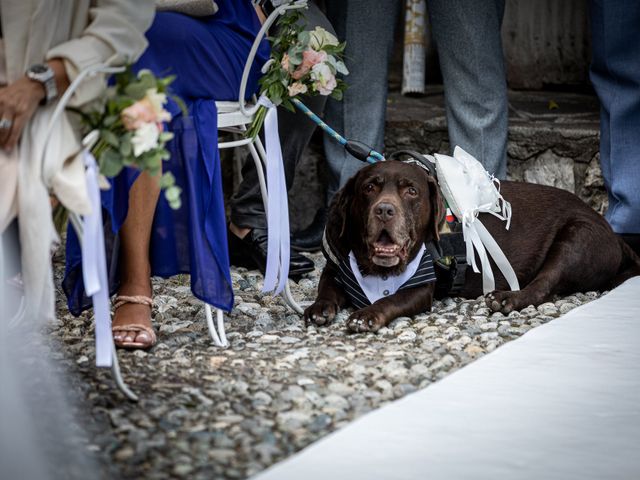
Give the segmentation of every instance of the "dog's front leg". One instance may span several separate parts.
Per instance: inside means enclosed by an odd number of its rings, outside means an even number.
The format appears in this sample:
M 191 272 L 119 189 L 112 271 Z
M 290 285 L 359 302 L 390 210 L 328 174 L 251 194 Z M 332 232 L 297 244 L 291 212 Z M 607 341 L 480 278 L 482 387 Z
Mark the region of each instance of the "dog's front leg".
M 333 320 L 340 309 L 346 305 L 347 299 L 342 287 L 337 283 L 335 279 L 338 273 L 332 265 L 328 264 L 324 269 L 319 280 L 318 295 L 314 303 L 307 308 L 304 313 L 304 318 L 305 322 L 310 322 L 316 325 L 324 325 L 329 323 Z
M 376 332 L 381 328 L 387 325 L 396 318 L 404 316 L 412 316 L 430 310 L 432 305 L 434 287 L 435 283 L 430 283 L 423 286 L 399 291 L 392 295 L 381 299 L 369 306 L 354 312 L 347 321 L 347 328 L 352 332 L 358 333 L 369 332 Z

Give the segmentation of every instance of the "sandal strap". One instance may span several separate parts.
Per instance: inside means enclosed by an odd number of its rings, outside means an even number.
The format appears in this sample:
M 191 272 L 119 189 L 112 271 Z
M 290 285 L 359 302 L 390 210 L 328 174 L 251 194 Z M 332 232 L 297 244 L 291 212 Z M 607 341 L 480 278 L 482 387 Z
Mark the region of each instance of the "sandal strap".
M 137 304 L 149 306 L 151 309 L 153 305 L 153 299 L 144 295 L 127 296 L 123 295 L 119 295 L 115 297 L 113 309 L 116 310 L 120 307 L 126 304 Z

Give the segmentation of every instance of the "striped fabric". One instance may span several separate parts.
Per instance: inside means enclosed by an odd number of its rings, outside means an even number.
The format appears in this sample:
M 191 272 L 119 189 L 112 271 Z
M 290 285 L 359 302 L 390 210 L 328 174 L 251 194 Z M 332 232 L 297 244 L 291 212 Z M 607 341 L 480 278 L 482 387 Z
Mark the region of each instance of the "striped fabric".
M 335 250 L 331 248 L 325 236 L 323 240 L 322 250 L 328 264 L 332 264 L 337 270 L 339 274 L 336 280 L 343 288 L 353 306 L 359 309 L 371 305 L 371 303 L 365 294 L 356 277 L 351 267 L 350 262 L 348 257 L 342 258 Z M 434 269 L 433 258 L 427 247 L 420 260 L 420 262 L 415 274 L 399 287 L 397 291 L 411 288 L 413 288 L 437 281 Z M 389 291 L 388 295 L 393 295 L 396 291 Z

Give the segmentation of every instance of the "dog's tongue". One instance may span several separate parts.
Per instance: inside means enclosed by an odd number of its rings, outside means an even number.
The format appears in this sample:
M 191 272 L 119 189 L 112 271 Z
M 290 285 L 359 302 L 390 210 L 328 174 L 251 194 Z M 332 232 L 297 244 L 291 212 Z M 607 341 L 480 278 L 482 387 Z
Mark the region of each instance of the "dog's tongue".
M 389 234 L 384 230 L 374 244 L 374 251 L 377 256 L 392 256 L 396 255 L 397 251 L 399 250 L 399 246 L 394 243 Z

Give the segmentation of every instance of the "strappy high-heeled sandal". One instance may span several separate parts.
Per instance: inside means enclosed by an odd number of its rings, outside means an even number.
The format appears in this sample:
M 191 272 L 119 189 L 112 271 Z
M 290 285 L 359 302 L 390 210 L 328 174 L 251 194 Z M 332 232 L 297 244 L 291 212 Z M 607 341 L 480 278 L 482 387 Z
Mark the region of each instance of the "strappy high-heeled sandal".
M 118 340 L 114 339 L 114 341 L 117 347 L 132 349 L 148 349 L 154 346 L 157 342 L 157 338 L 154 330 L 148 326 L 136 323 L 123 325 L 112 326 L 112 332 L 123 332 L 130 331 L 147 333 L 150 339 L 149 342 L 142 342 Z M 114 310 L 115 311 L 122 306 L 128 304 L 133 304 L 146 305 L 151 309 L 153 305 L 153 300 L 149 297 L 140 295 L 132 296 L 119 295 L 115 297 Z

